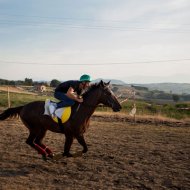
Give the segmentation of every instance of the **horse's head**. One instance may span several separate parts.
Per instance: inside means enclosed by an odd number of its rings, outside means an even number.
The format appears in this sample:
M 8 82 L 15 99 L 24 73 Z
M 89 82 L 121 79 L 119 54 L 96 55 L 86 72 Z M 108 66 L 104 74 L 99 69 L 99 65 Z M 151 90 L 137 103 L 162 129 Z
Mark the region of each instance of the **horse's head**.
M 101 80 L 99 84 L 98 84 L 100 91 L 99 103 L 101 103 L 111 108 L 113 108 L 111 109 L 115 112 L 120 111 L 122 107 L 121 106 L 116 97 L 112 91 L 109 84 L 110 84 L 110 82 L 106 83 Z

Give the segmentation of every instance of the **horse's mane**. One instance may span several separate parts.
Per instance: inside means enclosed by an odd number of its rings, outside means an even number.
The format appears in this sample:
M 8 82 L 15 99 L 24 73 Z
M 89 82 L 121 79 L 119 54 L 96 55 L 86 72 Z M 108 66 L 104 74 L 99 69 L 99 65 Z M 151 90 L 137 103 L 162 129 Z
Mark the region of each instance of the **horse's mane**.
M 94 83 L 90 85 L 88 89 L 84 92 L 82 96 L 85 97 L 87 97 L 89 94 L 90 93 L 99 86 L 100 83 Z
M 101 80 L 100 82 L 91 84 L 87 90 L 82 94 L 83 98 L 86 97 L 93 91 L 101 86 L 104 87 L 109 86 L 109 83 L 111 82 L 105 83 L 105 82 Z

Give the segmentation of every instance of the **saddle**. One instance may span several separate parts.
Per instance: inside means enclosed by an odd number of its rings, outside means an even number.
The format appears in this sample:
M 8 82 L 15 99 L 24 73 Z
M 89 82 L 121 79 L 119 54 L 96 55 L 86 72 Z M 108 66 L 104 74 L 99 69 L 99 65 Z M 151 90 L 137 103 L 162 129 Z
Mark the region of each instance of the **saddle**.
M 60 123 L 61 120 L 61 123 L 65 123 L 70 118 L 71 114 L 71 107 L 69 106 L 70 107 L 65 107 L 56 109 L 56 102 L 50 101 L 52 100 L 47 99 L 45 102 L 44 109 L 44 115 L 49 115 L 56 123 Z

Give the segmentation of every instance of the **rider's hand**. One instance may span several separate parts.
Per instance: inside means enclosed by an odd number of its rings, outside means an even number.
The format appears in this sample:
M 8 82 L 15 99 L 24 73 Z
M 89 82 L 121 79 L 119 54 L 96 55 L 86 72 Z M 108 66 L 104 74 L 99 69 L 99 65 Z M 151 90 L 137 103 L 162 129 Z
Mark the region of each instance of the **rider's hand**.
M 83 98 L 77 98 L 77 100 L 80 104 L 81 103 L 83 102 Z

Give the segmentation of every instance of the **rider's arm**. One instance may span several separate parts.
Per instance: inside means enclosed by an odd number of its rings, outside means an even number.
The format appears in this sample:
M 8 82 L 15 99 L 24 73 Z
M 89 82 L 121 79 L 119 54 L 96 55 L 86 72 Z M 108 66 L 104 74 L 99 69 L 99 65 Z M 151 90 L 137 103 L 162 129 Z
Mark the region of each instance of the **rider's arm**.
M 80 102 L 84 101 L 80 98 L 79 99 L 77 95 L 75 95 L 74 90 L 72 87 L 70 87 L 67 92 L 67 96 L 72 99 L 76 101 Z

